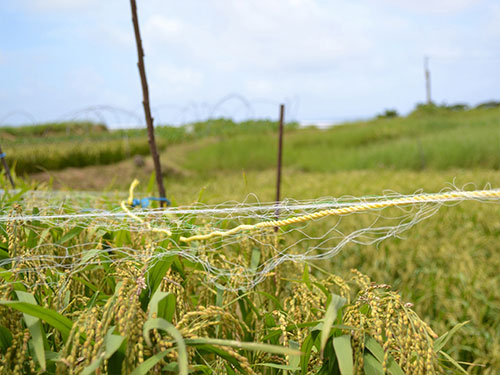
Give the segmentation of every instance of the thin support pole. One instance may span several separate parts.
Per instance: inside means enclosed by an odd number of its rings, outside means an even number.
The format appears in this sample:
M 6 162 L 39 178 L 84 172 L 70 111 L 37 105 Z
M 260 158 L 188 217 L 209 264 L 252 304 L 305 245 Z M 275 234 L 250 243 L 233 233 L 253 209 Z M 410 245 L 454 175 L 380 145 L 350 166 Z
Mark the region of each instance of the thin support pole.
M 276 191 L 276 202 L 278 206 L 280 202 L 281 183 L 282 165 L 282 155 L 283 135 L 284 113 L 284 108 L 285 110 L 284 104 L 281 104 L 280 107 L 279 131 L 278 152 L 277 170 Z M 279 208 L 276 208 L 276 219 L 280 218 L 279 217 Z M 277 231 L 279 227 L 275 227 L 275 231 Z
M 7 163 L 5 156 L 1 147 L 0 145 L 0 158 L 2 161 L 3 167 L 4 165 L 5 172 L 13 188 L 15 188 L 15 184 L 11 175 L 10 169 Z
M 144 53 L 140 33 L 137 12 L 136 0 L 130 0 L 134 30 L 137 48 L 138 60 L 138 66 L 141 82 L 143 97 L 143 104 L 148 132 L 149 144 L 155 170 L 157 183 L 160 197 L 165 199 L 165 191 L 163 183 L 160 160 L 156 145 L 153 121 L 150 108 L 148 85 L 146 75 L 144 61 Z M 160 202 L 160 206 L 164 206 L 164 202 Z
M 428 105 L 432 104 L 431 93 L 431 81 L 429 65 L 429 58 L 428 56 L 424 56 L 424 70 L 425 74 L 426 92 L 426 97 L 427 103 Z

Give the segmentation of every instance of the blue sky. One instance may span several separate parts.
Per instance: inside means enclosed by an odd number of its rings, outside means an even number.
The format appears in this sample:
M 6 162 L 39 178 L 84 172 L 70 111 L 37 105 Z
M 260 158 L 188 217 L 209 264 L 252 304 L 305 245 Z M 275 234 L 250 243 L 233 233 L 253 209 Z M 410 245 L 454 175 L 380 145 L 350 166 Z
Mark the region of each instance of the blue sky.
M 500 50 L 500 3 L 496 0 L 215 0 L 138 0 L 139 15 L 145 51 L 152 106 L 157 123 L 175 123 L 203 119 L 210 116 L 259 117 L 277 117 L 279 102 L 287 103 L 287 118 L 302 121 L 334 121 L 372 116 L 388 107 L 406 113 L 425 98 L 422 62 L 424 54 L 430 56 L 433 98 L 438 103 L 466 102 L 472 104 L 492 99 L 500 100 Z M 53 120 L 90 119 L 103 120 L 112 125 L 137 125 L 142 116 L 140 83 L 136 65 L 136 54 L 128 0 L 3 0 L 0 5 L 0 122 L 14 124 Z

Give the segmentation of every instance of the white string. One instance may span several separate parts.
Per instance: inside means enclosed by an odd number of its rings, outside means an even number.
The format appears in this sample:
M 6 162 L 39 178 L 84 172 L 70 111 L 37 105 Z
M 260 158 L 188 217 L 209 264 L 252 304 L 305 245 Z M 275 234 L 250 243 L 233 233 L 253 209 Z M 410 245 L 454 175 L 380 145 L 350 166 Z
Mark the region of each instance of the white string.
M 274 241 L 276 234 L 268 229 L 245 232 L 222 238 L 186 244 L 177 241 L 175 235 L 188 233 L 197 234 L 221 228 L 230 228 L 243 223 L 254 223 L 266 220 L 275 220 L 277 208 L 281 219 L 331 208 L 345 207 L 373 202 L 389 202 L 395 199 L 415 197 L 391 192 L 383 196 L 328 198 L 301 201 L 287 200 L 277 205 L 273 203 L 240 203 L 228 202 L 218 205 L 197 205 L 165 209 L 134 210 L 134 214 L 143 217 L 147 225 L 138 221 L 117 210 L 112 193 L 98 204 L 114 207 L 110 210 L 91 208 L 89 213 L 65 213 L 69 211 L 85 209 L 88 196 L 83 193 L 61 204 L 53 201 L 58 192 L 50 194 L 27 192 L 19 202 L 26 213 L 28 207 L 41 207 L 41 215 L 0 216 L 0 222 L 13 222 L 31 230 L 38 231 L 37 244 L 29 250 L 29 254 L 0 260 L 0 267 L 5 267 L 18 262 L 23 264 L 21 272 L 36 274 L 45 269 L 73 274 L 85 272 L 87 266 L 92 264 L 132 262 L 152 266 L 167 256 L 177 255 L 201 265 L 210 281 L 225 289 L 248 289 L 263 281 L 281 265 L 290 262 L 301 263 L 332 258 L 350 244 L 372 245 L 391 237 L 397 237 L 421 221 L 431 217 L 444 205 L 457 204 L 466 200 L 498 202 L 497 198 L 478 198 L 465 195 L 457 198 L 437 199 L 416 203 L 403 207 L 380 209 L 338 217 L 323 218 L 282 228 L 278 234 L 282 241 L 278 244 Z M 135 248 L 129 240 L 124 246 L 101 249 L 96 232 L 102 230 L 107 233 L 122 229 L 139 238 L 147 235 L 156 250 L 151 254 L 146 254 L 143 247 Z M 75 227 L 83 227 L 82 237 L 91 240 L 81 243 L 64 245 L 51 240 L 43 240 L 41 231 L 35 221 L 65 229 L 64 233 Z M 241 252 L 253 248 L 261 252 L 261 259 L 256 269 L 250 267 L 248 253 L 242 259 Z M 169 228 L 175 237 L 170 238 L 164 234 L 151 232 L 150 227 Z M 10 211 L 9 207 L 4 207 L 4 212 Z M 169 240 L 168 247 L 163 243 Z M 94 198 L 99 195 L 90 194 Z
M 361 206 L 373 202 L 384 204 L 396 199 L 412 198 L 420 194 L 404 195 L 398 195 L 394 194 L 390 199 L 386 196 L 363 197 L 359 198 L 349 197 L 353 201 L 349 202 L 342 202 L 345 198 L 323 198 L 319 200 L 329 200 L 333 202 L 329 203 L 319 203 L 289 204 L 286 200 L 279 203 L 269 203 L 262 205 L 243 205 L 224 208 L 205 206 L 208 208 L 201 208 L 190 206 L 161 209 L 143 209 L 134 211 L 134 215 L 142 217 L 147 216 L 191 215 L 222 214 L 251 213 L 277 211 L 281 214 L 307 210 L 319 210 L 355 206 Z M 17 221 L 31 221 L 36 220 L 40 221 L 60 219 L 114 218 L 122 218 L 130 216 L 123 211 L 117 212 L 95 209 L 87 209 L 94 212 L 81 214 L 25 215 L 16 215 L 12 216 L 6 215 L 0 216 L 0 222 Z M 464 196 L 460 197 L 440 198 L 433 199 L 431 194 L 431 198 L 426 201 L 432 203 L 455 202 L 460 202 L 466 200 L 498 200 L 498 198 L 492 197 L 481 198 Z M 446 191 L 452 193 L 463 191 L 455 190 L 457 191 Z M 497 188 L 490 191 L 499 191 Z

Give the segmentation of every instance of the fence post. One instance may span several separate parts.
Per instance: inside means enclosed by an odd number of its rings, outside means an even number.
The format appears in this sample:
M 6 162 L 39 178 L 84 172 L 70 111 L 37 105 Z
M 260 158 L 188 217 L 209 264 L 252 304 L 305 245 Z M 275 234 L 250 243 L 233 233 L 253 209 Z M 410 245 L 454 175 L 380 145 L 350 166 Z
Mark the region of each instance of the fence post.
M 2 149 L 0 145 L 0 158 L 2 161 L 3 167 L 4 165 L 5 172 L 13 188 L 15 188 L 15 184 L 12 178 L 9 166 L 8 165 L 5 158 L 6 155 L 4 154 Z
M 280 107 L 279 131 L 278 152 L 277 169 L 276 192 L 276 204 L 279 205 L 280 203 L 281 179 L 282 161 L 282 153 L 283 135 L 284 113 L 284 104 L 281 104 Z M 275 213 L 277 220 L 279 217 L 279 207 L 277 207 Z M 278 229 L 278 227 L 275 227 L 275 233 Z

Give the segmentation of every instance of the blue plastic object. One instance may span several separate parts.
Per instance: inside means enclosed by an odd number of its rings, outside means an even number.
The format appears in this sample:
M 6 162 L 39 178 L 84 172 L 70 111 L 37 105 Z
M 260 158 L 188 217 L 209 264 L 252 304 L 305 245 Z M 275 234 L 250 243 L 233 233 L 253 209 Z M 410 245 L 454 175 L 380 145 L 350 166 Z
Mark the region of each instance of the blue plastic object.
M 171 205 L 171 201 L 166 198 L 152 197 L 149 197 L 141 199 L 134 198 L 131 207 L 136 207 L 141 206 L 142 208 L 146 208 L 150 205 L 150 201 L 155 201 L 166 202 L 167 206 Z

